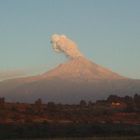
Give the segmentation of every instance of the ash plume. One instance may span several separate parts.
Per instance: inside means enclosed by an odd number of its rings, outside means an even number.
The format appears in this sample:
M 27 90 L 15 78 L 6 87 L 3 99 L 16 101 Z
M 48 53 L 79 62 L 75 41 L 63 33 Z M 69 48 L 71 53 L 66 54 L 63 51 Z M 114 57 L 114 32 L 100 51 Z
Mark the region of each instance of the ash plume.
M 83 56 L 79 50 L 78 50 L 77 46 L 74 42 L 64 35 L 62 35 L 54 34 L 54 36 L 53 34 L 51 38 L 52 48 L 57 52 L 61 52 L 65 54 L 68 58 L 72 59 L 76 58 L 80 56 Z

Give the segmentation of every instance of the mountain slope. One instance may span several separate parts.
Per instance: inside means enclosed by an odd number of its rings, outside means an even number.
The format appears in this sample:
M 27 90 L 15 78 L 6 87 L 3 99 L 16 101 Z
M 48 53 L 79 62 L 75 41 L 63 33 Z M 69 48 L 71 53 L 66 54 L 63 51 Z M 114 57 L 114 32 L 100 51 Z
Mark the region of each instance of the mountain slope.
M 95 80 L 112 79 L 125 79 L 125 77 L 121 76 L 120 75 L 98 65 L 90 61 L 83 57 L 78 57 L 76 58 L 71 60 L 66 63 L 59 65 L 57 68 L 50 71 L 42 75 L 42 76 L 47 78 L 50 77 L 58 77 L 62 79 L 73 80 Z
M 69 60 L 69 61 L 65 63 L 60 65 L 54 69 L 51 70 L 41 75 L 33 76 L 31 77 L 21 78 L 10 80 L 5 81 L 0 83 L 0 96 L 3 96 L 10 101 L 16 101 L 31 102 L 37 99 L 38 98 L 42 98 L 45 102 L 47 101 L 51 101 L 67 103 L 74 103 L 78 102 L 82 99 L 88 100 L 92 100 L 101 99 L 106 97 L 111 94 L 115 94 L 124 96 L 125 95 L 131 95 L 137 93 L 135 92 L 140 92 L 140 80 L 136 80 L 130 79 L 124 77 L 92 62 L 83 57 L 77 57 L 77 58 Z

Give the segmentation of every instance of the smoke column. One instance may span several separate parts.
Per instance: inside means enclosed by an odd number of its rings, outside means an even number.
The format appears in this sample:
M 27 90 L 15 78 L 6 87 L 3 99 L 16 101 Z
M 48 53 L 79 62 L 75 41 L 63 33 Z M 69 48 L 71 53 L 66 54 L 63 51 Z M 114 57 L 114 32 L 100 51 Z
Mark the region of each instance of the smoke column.
M 54 34 L 54 36 L 53 34 L 51 38 L 52 48 L 57 52 L 63 52 L 65 55 L 71 59 L 73 59 L 78 57 L 83 56 L 81 53 L 78 49 L 76 44 L 71 40 L 64 35 L 62 35 Z

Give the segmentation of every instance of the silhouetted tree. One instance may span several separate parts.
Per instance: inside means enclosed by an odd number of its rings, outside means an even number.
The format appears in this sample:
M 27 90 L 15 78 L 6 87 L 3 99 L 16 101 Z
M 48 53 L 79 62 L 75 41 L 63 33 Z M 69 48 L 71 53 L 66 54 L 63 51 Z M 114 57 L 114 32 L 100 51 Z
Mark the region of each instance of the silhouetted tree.
M 5 106 L 5 99 L 6 98 L 2 97 L 0 99 L 0 107 L 2 110 Z
M 133 98 L 129 96 L 125 96 L 124 99 L 124 101 L 127 105 L 126 111 L 129 112 L 133 112 L 134 110 L 134 102 Z
M 50 112 L 55 112 L 57 108 L 55 103 L 53 102 L 48 102 L 47 106 L 47 110 Z
M 140 110 L 140 95 L 136 94 L 134 96 L 134 100 L 136 107 L 137 110 Z
M 107 98 L 107 102 L 120 102 L 121 100 L 121 98 L 116 95 L 111 95 Z
M 81 100 L 80 103 L 80 107 L 82 108 L 87 106 L 87 104 L 85 100 Z
M 41 113 L 42 111 L 42 100 L 40 98 L 36 100 L 34 106 L 35 106 L 35 110 L 37 113 Z

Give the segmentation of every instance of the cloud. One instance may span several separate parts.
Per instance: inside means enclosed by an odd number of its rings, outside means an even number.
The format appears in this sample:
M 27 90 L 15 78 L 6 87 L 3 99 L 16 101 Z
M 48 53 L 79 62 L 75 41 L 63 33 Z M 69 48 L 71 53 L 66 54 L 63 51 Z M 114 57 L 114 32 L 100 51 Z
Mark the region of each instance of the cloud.
M 23 77 L 32 76 L 44 73 L 49 67 L 49 66 L 45 64 L 41 64 L 39 65 L 28 67 L 13 69 L 8 69 L 10 70 L 6 69 L 2 70 L 1 68 L 0 72 L 0 81 L 2 81 L 8 79 L 18 78 Z
M 24 71 L 20 70 L 3 70 L 5 71 L 0 70 L 0 81 L 8 79 L 10 79 L 18 77 L 25 76 L 26 74 Z
M 53 34 L 51 38 L 52 48 L 57 52 L 61 52 L 65 54 L 65 55 L 71 59 L 73 59 L 84 55 L 78 50 L 78 49 L 76 44 L 71 40 L 64 35 L 62 35 L 54 34 L 54 36 Z

